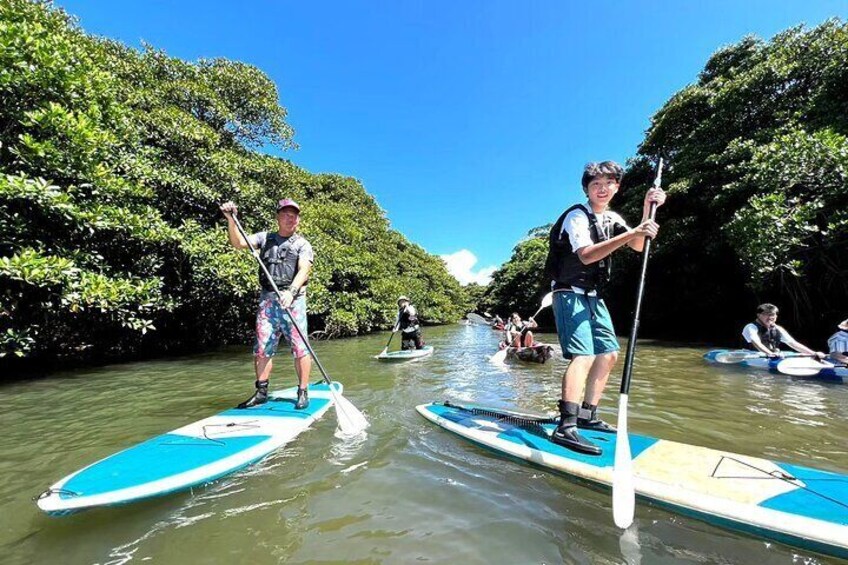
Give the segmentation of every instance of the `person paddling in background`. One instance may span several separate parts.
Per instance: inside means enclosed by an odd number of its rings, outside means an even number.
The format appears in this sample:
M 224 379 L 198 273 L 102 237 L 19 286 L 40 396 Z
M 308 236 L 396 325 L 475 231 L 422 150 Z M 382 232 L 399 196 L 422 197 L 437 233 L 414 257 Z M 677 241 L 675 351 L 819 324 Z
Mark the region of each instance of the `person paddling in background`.
M 564 358 L 572 360 L 562 378 L 562 394 L 558 403 L 560 422 L 552 435 L 552 441 L 576 451 L 599 456 L 603 450 L 580 435 L 577 428 L 613 433 L 616 429 L 598 418 L 597 409 L 610 373 L 617 360 L 619 347 L 610 315 L 601 296 L 603 288 L 610 276 L 610 255 L 621 247 L 628 246 L 636 251 L 642 251 L 646 237 L 656 238 L 659 226 L 650 218 L 650 205 L 655 202 L 660 207 L 665 201 L 665 194 L 661 188 L 650 188 L 645 195 L 641 222 L 636 228 L 629 228 L 623 219 L 608 207 L 619 189 L 623 174 L 623 167 L 612 161 L 587 164 L 583 172 L 582 187 L 589 201 L 569 207 L 557 220 L 549 234 L 549 251 L 545 266 L 547 274 L 552 277 L 553 303 L 557 331 Z
M 530 330 L 539 327 L 531 316 L 527 321 L 523 321 L 518 313 L 514 312 L 507 323 L 504 328 L 505 342 L 508 346 L 517 348 L 526 347 L 531 347 L 534 343 L 534 336 Z
M 398 312 L 397 317 L 393 331 L 401 331 L 402 344 L 401 346 L 402 350 L 422 349 L 425 345 L 422 335 L 416 309 L 410 302 L 409 298 L 405 296 L 400 296 L 397 301 L 398 305 Z
M 816 352 L 795 340 L 783 327 L 776 324 L 779 309 L 774 305 L 767 302 L 758 306 L 755 321 L 746 325 L 742 331 L 742 335 L 749 349 L 760 352 L 769 357 L 783 357 L 780 348 L 781 343 L 785 344 L 798 352 L 822 359 L 826 356 L 821 352 Z
M 303 236 L 297 233 L 300 216 L 300 207 L 293 199 L 282 199 L 276 205 L 277 232 L 259 232 L 248 236 L 253 247 L 259 250 L 260 258 L 271 274 L 273 281 L 281 291 L 282 299 L 278 296 L 260 268 L 259 275 L 261 290 L 256 321 L 256 341 L 254 349 L 255 393 L 248 399 L 237 406 L 243 409 L 267 402 L 269 381 L 273 366 L 273 358 L 282 335 L 290 345 L 298 381 L 296 409 L 305 409 L 309 403 L 307 390 L 311 368 L 311 357 L 301 334 L 307 335 L 306 300 L 306 286 L 314 258 L 312 246 Z M 236 249 L 248 249 L 248 244 L 238 232 L 233 217 L 238 212 L 235 203 L 227 202 L 220 207 L 227 219 L 229 241 Z M 298 325 L 300 332 L 290 324 L 292 317 Z M 285 308 L 289 310 L 291 318 L 284 313 Z
M 836 363 L 841 364 L 848 364 L 848 319 L 841 322 L 838 326 L 838 331 L 831 336 L 828 340 L 829 354 L 829 358 Z

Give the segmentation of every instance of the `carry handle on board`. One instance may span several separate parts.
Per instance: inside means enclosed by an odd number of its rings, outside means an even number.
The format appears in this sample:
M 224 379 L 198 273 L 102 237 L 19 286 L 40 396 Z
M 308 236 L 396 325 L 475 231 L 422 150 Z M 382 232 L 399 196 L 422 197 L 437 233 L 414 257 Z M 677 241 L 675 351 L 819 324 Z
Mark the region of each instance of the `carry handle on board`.
M 363 414 L 348 400 L 337 391 L 311 346 L 307 336 L 303 334 L 298 324 L 291 313 L 290 308 L 285 308 L 284 311 L 303 341 L 319 369 L 332 394 L 339 428 L 344 435 L 357 435 L 366 429 L 369 425 Z M 267 267 L 261 259 L 258 251 L 251 243 L 235 213 L 230 213 L 239 233 L 248 247 L 251 253 L 256 259 L 278 298 L 282 301 L 282 294 L 276 285 Z

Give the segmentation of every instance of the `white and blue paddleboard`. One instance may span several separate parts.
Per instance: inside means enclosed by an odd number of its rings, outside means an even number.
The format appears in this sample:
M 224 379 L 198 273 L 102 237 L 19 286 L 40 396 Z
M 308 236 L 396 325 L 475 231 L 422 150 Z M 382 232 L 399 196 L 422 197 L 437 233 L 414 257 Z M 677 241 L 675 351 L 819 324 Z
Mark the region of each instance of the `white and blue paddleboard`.
M 401 350 L 382 353 L 374 358 L 383 361 L 401 361 L 421 358 L 431 355 L 434 351 L 433 346 L 426 345 L 420 349 Z
M 333 396 L 327 384 L 319 383 L 309 387 L 310 404 L 305 410 L 295 410 L 296 387 L 270 393 L 268 403 L 245 409 L 231 409 L 148 440 L 96 462 L 58 481 L 37 498 L 38 508 L 51 515 L 63 515 L 94 507 L 120 505 L 174 492 L 213 481 L 258 461 L 295 438 L 326 412 L 333 405 Z M 340 382 L 332 384 L 339 395 L 344 390 Z
M 804 356 L 796 352 L 783 352 L 783 358 L 753 357 L 740 359 L 738 362 L 730 364 L 764 370 L 773 373 L 781 373 L 777 368 L 778 363 L 785 358 Z M 848 383 L 848 368 L 837 366 L 823 368 L 815 374 L 808 376 L 798 377 L 803 379 L 837 383 Z M 742 355 L 746 353 L 753 353 L 748 350 L 738 350 L 716 349 L 708 352 L 703 356 L 704 360 L 710 363 L 719 363 L 718 356 L 723 355 Z
M 639 498 L 665 508 L 726 528 L 833 556 L 848 558 L 848 476 L 841 474 L 639 435 L 630 434 L 635 488 Z M 540 418 L 480 406 L 433 403 L 418 406 L 417 410 L 430 421 L 475 443 L 493 450 L 567 475 L 593 484 L 608 487 L 612 484 L 616 434 L 580 430 L 581 434 L 604 449 L 600 457 L 580 454 L 550 441 L 549 436 L 555 427 L 550 421 L 529 425 L 514 418 Z

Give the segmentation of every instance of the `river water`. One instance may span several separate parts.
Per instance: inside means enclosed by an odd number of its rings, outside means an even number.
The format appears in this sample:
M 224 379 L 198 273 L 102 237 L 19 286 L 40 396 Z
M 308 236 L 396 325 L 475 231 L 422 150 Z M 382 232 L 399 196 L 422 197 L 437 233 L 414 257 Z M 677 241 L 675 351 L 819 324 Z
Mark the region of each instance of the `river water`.
M 353 443 L 336 438 L 334 411 L 283 449 L 258 464 L 208 486 L 122 507 L 94 510 L 56 519 L 40 513 L 31 498 L 66 474 L 135 443 L 221 411 L 246 398 L 252 387 L 252 363 L 248 346 L 193 357 L 104 367 L 0 386 L 0 563 L 45 563 L 456 563 L 474 564 L 567 563 L 832 563 L 832 559 L 727 531 L 647 505 L 637 505 L 635 526 L 624 535 L 613 525 L 610 494 L 481 449 L 425 421 L 413 407 L 433 400 L 464 400 L 543 412 L 554 410 L 565 362 L 558 357 L 544 365 L 493 366 L 486 360 L 495 351 L 498 334 L 485 327 L 456 325 L 425 329 L 425 339 L 437 349 L 432 357 L 403 364 L 383 364 L 371 358 L 383 348 L 388 334 L 316 343 L 317 354 L 332 377 L 345 383 L 345 394 L 372 422 L 366 438 Z M 709 366 L 700 359 L 706 348 L 647 342 L 639 344 L 630 397 L 630 429 L 636 433 L 848 473 L 848 386 L 818 383 L 729 366 Z M 614 423 L 621 362 L 614 372 L 601 411 Z M 294 385 L 290 360 L 281 356 L 271 388 Z M 554 335 L 541 335 L 541 340 L 555 342 Z

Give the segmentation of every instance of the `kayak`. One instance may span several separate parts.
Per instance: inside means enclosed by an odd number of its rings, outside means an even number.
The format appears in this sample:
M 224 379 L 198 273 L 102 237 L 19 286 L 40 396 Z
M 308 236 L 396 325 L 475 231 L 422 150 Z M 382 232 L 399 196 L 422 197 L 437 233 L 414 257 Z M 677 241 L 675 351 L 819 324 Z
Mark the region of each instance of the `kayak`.
M 271 392 L 268 403 L 245 409 L 231 409 L 153 438 L 105 458 L 69 475 L 52 485 L 37 498 L 37 506 L 47 514 L 60 516 L 95 507 L 120 505 L 183 490 L 221 478 L 262 459 L 295 438 L 326 412 L 334 402 L 328 384 L 320 383 L 309 386 L 310 404 L 304 410 L 295 410 L 297 387 Z M 343 391 L 342 384 L 336 382 L 333 387 L 340 395 Z
M 629 434 L 636 492 L 641 500 L 725 528 L 837 557 L 848 558 L 848 475 L 633 434 Z M 548 437 L 556 425 L 551 417 L 530 415 L 471 405 L 460 406 L 447 403 L 432 403 L 417 406 L 418 412 L 436 425 L 503 455 L 511 456 L 597 486 L 610 487 L 612 483 L 616 434 L 581 430 L 581 434 L 604 448 L 601 456 L 582 455 L 552 442 Z
M 550 345 L 542 344 L 534 344 L 533 346 L 520 348 L 510 347 L 506 348 L 507 355 L 506 356 L 507 359 L 514 359 L 525 362 L 531 362 L 543 364 L 552 357 L 553 349 Z
M 494 324 L 491 326 L 493 330 L 497 331 L 501 331 L 504 329 L 504 325 L 502 324 Z
M 844 367 L 828 367 L 811 376 L 797 377 L 799 378 L 838 383 L 848 383 L 848 368 Z M 764 370 L 779 374 L 777 366 L 782 359 L 778 358 L 768 358 L 764 356 L 745 359 L 730 364 L 738 366 L 747 367 Z M 747 350 L 738 350 L 716 349 L 708 352 L 703 356 L 704 360 L 710 363 L 720 363 L 717 359 L 718 355 L 733 355 L 737 354 L 741 356 L 744 353 L 755 353 Z M 797 352 L 783 352 L 784 358 L 804 356 Z
M 399 350 L 390 352 L 382 353 L 374 358 L 383 361 L 402 361 L 416 359 L 428 356 L 434 352 L 433 346 L 426 345 L 421 349 Z

